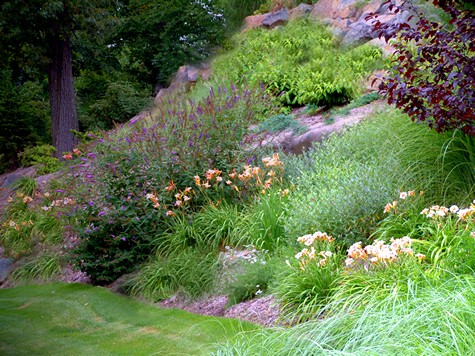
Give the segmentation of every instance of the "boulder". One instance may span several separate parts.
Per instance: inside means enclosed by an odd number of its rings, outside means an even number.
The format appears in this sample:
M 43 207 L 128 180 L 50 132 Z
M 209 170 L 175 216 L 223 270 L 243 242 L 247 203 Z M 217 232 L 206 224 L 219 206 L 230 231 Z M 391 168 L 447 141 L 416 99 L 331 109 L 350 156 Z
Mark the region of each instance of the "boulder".
M 300 5 L 290 10 L 289 18 L 292 20 L 298 18 L 300 18 L 308 16 L 312 11 L 314 7 L 313 5 L 305 4 L 306 3 L 301 3 Z
M 4 283 L 7 279 L 8 275 L 12 269 L 14 260 L 9 258 L 2 258 L 4 257 L 0 258 L 0 285 Z
M 311 13 L 311 16 L 318 19 L 328 18 L 333 19 L 343 19 L 352 18 L 356 17 L 360 10 L 357 4 L 358 4 L 359 0 L 319 0 L 315 5 Z
M 380 38 L 376 37 L 368 42 L 369 45 L 372 45 L 380 47 L 382 49 L 383 53 L 384 56 L 388 57 L 394 53 L 395 52 L 395 48 L 389 43 L 386 42 L 384 38 Z
M 396 13 L 389 11 L 389 6 L 385 4 L 377 6 L 379 1 L 371 1 L 368 5 L 364 7 L 362 12 L 356 22 L 352 23 L 348 28 L 348 31 L 343 39 L 342 44 L 347 45 L 360 44 L 374 39 L 378 37 L 378 33 L 372 31 L 373 23 L 374 21 L 378 20 L 383 23 L 393 24 L 402 23 L 408 23 L 411 25 L 415 25 L 415 16 L 412 21 L 408 21 L 410 16 L 415 14 L 412 10 L 408 9 L 396 14 Z M 377 18 L 368 18 L 368 15 L 372 12 L 377 15 Z M 383 43 L 374 41 L 374 43 L 378 45 Z
M 287 8 L 282 8 L 280 10 L 266 14 L 266 18 L 262 21 L 262 25 L 267 28 L 273 28 L 287 23 L 289 19 L 289 12 Z
M 28 177 L 32 178 L 36 175 L 36 171 L 35 167 L 28 167 L 24 168 L 21 168 L 11 173 L 5 174 L 1 176 L 0 177 L 0 188 L 7 188 L 9 187 L 19 179 L 25 176 Z
M 342 45 L 350 45 L 361 44 L 369 41 L 377 37 L 377 33 L 373 32 L 372 26 L 366 21 L 358 22 L 352 23 L 349 27 L 349 31 L 345 35 L 342 41 Z
M 171 82 L 170 86 L 159 91 L 155 98 L 155 102 L 157 102 L 164 98 L 165 96 L 173 94 L 179 91 L 189 91 L 192 86 L 201 78 L 203 80 L 208 80 L 211 74 L 209 66 L 205 64 L 201 67 L 196 67 L 189 65 L 182 66 L 179 68 Z
M 254 28 L 263 27 L 263 22 L 267 15 L 268 14 L 258 14 L 260 15 L 255 15 L 246 17 L 244 20 L 244 26 L 243 31 L 249 30 Z

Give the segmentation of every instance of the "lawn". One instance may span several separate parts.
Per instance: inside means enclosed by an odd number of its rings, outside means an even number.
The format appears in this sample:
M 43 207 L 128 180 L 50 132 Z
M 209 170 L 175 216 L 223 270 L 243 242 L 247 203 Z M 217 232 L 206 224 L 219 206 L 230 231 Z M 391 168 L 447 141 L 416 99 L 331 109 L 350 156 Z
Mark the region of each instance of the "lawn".
M 32 285 L 0 290 L 0 354 L 5 355 L 161 355 L 195 355 L 206 354 L 215 349 L 215 344 L 231 338 L 239 332 L 258 328 L 252 324 L 230 319 L 201 316 L 179 310 L 158 308 L 124 296 L 114 294 L 107 289 L 88 285 L 55 283 L 46 285 Z

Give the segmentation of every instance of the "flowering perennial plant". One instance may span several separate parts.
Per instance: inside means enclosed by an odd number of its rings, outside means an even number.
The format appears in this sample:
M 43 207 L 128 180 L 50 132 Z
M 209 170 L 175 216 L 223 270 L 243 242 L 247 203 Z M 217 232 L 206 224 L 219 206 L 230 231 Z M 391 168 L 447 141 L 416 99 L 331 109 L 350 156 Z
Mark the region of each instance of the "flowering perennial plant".
M 327 262 L 335 253 L 327 249 L 329 248 L 334 251 L 334 245 L 333 247 L 334 238 L 323 232 L 318 231 L 313 234 L 309 234 L 299 237 L 297 241 L 309 247 L 304 248 L 295 255 L 295 257 L 299 263 L 299 268 L 303 271 L 305 271 L 310 262 L 315 262 L 318 267 L 326 266 Z M 291 267 L 291 264 L 287 259 L 286 263 Z
M 38 243 L 55 243 L 61 241 L 66 234 L 64 232 L 63 216 L 67 216 L 68 212 L 74 208 L 75 200 L 68 197 L 60 199 L 53 199 L 58 194 L 43 193 L 39 191 L 35 191 L 31 196 L 18 192 L 7 200 L 8 204 L 0 226 L 0 241 L 4 248 L 7 255 L 15 257 L 31 253 L 33 246 Z
M 414 254 L 414 251 L 411 247 L 413 240 L 407 236 L 397 239 L 391 239 L 390 244 L 386 244 L 385 241 L 380 240 L 376 240 L 373 244 L 363 247 L 361 242 L 354 243 L 348 250 L 348 256 L 345 261 L 346 267 L 353 267 L 356 265 L 363 265 L 365 269 L 369 269 L 369 264 L 380 264 L 387 265 L 396 261 L 402 255 L 408 255 L 417 257 L 420 260 L 425 259 L 424 254 Z
M 273 154 L 273 157 L 264 157 L 262 160 L 264 167 L 245 165 L 240 173 L 234 169 L 229 173 L 225 174 L 220 170 L 216 169 L 210 169 L 201 177 L 198 175 L 194 176 L 195 185 L 203 191 L 203 188 L 209 191 L 211 187 L 216 191 L 224 192 L 233 196 L 240 200 L 250 197 L 255 193 L 260 192 L 264 194 L 274 185 L 282 182 L 283 170 L 283 162 L 279 160 L 279 154 Z M 290 193 L 288 189 L 281 190 L 281 195 L 285 196 Z
M 396 200 L 391 203 L 386 204 L 383 211 L 385 213 L 394 212 L 396 215 L 398 212 L 398 204 L 399 204 L 397 200 Z M 399 194 L 399 199 L 402 201 L 406 200 L 409 197 L 416 197 L 416 195 L 415 191 L 411 190 L 409 191 L 401 191 Z M 422 190 L 419 194 L 419 195 L 423 195 L 423 194 Z
M 468 208 L 460 208 L 456 205 L 453 205 L 448 208 L 444 206 L 435 205 L 428 208 L 423 209 L 420 214 L 424 215 L 428 218 L 443 218 L 449 216 L 450 214 L 458 216 L 459 220 L 463 221 L 467 221 L 471 216 L 475 215 L 475 199 Z

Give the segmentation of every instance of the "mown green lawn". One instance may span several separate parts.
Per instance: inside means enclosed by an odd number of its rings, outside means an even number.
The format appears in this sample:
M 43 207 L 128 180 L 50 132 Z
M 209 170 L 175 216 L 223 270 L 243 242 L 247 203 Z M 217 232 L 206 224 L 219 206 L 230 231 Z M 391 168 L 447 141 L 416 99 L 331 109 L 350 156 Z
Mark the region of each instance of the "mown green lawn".
M 179 310 L 163 309 L 122 296 L 114 294 L 106 289 L 87 285 L 58 283 L 45 285 L 32 285 L 0 290 L 0 355 L 200 355 L 215 350 L 215 343 L 222 342 L 241 331 L 257 329 L 255 325 L 231 319 L 201 316 Z

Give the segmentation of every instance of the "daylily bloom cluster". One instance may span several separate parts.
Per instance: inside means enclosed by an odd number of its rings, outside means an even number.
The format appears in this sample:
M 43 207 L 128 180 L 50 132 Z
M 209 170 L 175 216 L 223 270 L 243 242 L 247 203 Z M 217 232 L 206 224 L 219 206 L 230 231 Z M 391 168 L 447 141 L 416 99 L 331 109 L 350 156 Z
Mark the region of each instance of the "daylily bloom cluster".
M 334 238 L 330 236 L 323 232 L 318 231 L 313 234 L 310 234 L 302 236 L 297 239 L 297 241 L 306 245 L 307 246 L 313 245 L 315 241 L 329 242 L 333 242 Z
M 323 232 L 318 231 L 313 234 L 303 235 L 296 240 L 299 242 L 311 248 L 304 248 L 294 256 L 299 262 L 299 266 L 301 270 L 305 271 L 306 268 L 311 261 L 316 261 L 317 266 L 321 267 L 327 264 L 328 259 L 332 257 L 333 253 L 329 250 L 325 250 L 317 251 L 313 245 L 320 242 L 327 243 L 332 243 L 334 240 L 334 238 Z M 285 262 L 290 266 L 290 261 Z
M 173 197 L 175 200 L 173 203 L 174 208 L 184 207 L 188 201 L 190 201 L 195 193 L 191 187 L 186 187 L 186 188 L 175 193 Z M 152 202 L 152 206 L 156 209 L 162 208 L 165 209 L 165 216 L 173 216 L 176 214 L 171 210 L 170 210 L 166 203 L 161 204 L 158 196 L 154 193 L 149 193 L 144 196 Z M 177 189 L 175 184 L 172 180 L 165 189 L 168 192 L 172 193 Z
M 53 200 L 50 204 L 49 206 L 42 206 L 41 209 L 47 211 L 53 208 L 54 207 L 58 207 L 70 205 L 73 205 L 77 202 L 73 199 L 68 197 L 66 197 L 62 199 Z
M 279 154 L 275 154 L 271 157 L 266 157 L 262 159 L 266 170 L 258 166 L 245 165 L 241 173 L 239 173 L 235 170 L 225 175 L 224 176 L 222 171 L 217 169 L 211 169 L 205 172 L 204 179 L 198 175 L 194 176 L 194 179 L 196 186 L 208 189 L 212 187 L 225 186 L 229 186 L 233 190 L 239 192 L 243 189 L 256 188 L 262 189 L 261 192 L 264 193 L 271 187 L 275 180 L 279 180 L 283 164 L 279 159 Z M 287 189 L 282 192 L 282 197 L 288 194 L 290 190 Z
M 80 150 L 76 149 L 73 149 L 73 152 L 74 153 L 69 152 L 66 154 L 62 156 L 65 160 L 69 160 L 73 159 L 73 153 L 77 156 L 80 156 L 82 154 Z
M 421 260 L 426 258 L 421 254 L 415 254 L 411 246 L 413 241 L 407 236 L 397 239 L 390 239 L 391 244 L 387 244 L 382 240 L 376 240 L 373 244 L 363 247 L 361 241 L 354 243 L 348 250 L 348 256 L 345 261 L 346 266 L 350 267 L 356 264 L 362 264 L 367 267 L 366 263 L 369 262 L 373 264 L 380 263 L 386 264 L 394 262 L 401 255 L 407 255 L 414 256 Z
M 450 214 L 454 214 L 458 216 L 459 220 L 466 221 L 470 216 L 475 215 L 475 199 L 469 208 L 460 208 L 456 205 L 453 205 L 449 208 L 442 206 L 435 205 L 428 208 L 423 209 L 420 214 L 427 216 L 429 218 L 442 218 L 447 216 Z
M 384 213 L 388 213 L 392 211 L 397 214 L 398 200 L 397 202 L 396 200 L 391 203 L 386 204 L 384 208 Z M 402 200 L 406 200 L 406 198 L 411 197 L 415 197 L 416 195 L 415 191 L 411 190 L 409 191 L 401 191 L 399 194 L 399 199 Z M 423 193 L 421 190 L 420 195 L 423 195 Z
M 21 200 L 26 204 L 31 203 L 29 202 L 33 201 L 33 198 L 29 196 L 22 193 L 16 193 L 16 197 Z M 8 203 L 11 203 L 15 201 L 15 199 L 11 196 L 9 196 L 7 200 Z
M 15 221 L 11 220 L 2 224 L 1 226 L 4 228 L 13 228 L 18 231 L 20 231 L 22 226 L 25 226 L 30 225 L 30 226 L 34 225 L 33 221 L 31 219 L 28 221 L 23 221 L 20 223 L 16 223 Z

